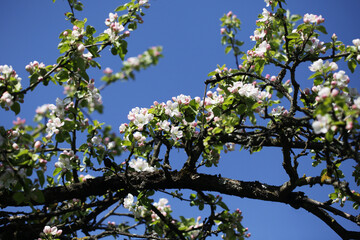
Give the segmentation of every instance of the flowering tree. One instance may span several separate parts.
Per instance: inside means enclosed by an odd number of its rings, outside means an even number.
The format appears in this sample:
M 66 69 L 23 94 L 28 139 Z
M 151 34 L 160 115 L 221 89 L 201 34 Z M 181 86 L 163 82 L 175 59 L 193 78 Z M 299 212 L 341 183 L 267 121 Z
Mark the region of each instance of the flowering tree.
M 0 105 L 3 110 L 20 113 L 24 96 L 30 91 L 36 91 L 39 85 L 58 84 L 64 86 L 67 97 L 54 99 L 54 104 L 46 104 L 37 108 L 35 118 L 36 126 L 28 126 L 19 118 L 9 130 L 0 125 L 0 200 L 1 212 L 0 238 L 5 239 L 73 239 L 84 235 L 91 239 L 122 236 L 153 239 L 203 239 L 213 236 L 221 236 L 226 239 L 243 239 L 251 236 L 241 224 L 242 214 L 240 210 L 231 211 L 218 194 L 282 203 L 306 210 L 325 223 L 343 239 L 360 239 L 360 232 L 347 230 L 334 215 L 359 225 L 359 217 L 343 211 L 342 206 L 352 203 L 354 210 L 359 208 L 360 194 L 349 186 L 360 184 L 359 133 L 360 95 L 348 86 L 349 78 L 344 69 L 339 71 L 337 61 L 345 60 L 350 71 L 354 72 L 360 60 L 360 39 L 354 39 L 351 46 L 346 46 L 333 35 L 330 42 L 320 42 L 319 36 L 326 33 L 323 17 L 311 14 L 291 15 L 283 9 L 284 0 L 267 1 L 252 37 L 255 46 L 245 53 L 239 49 L 244 44 L 235 37 L 240 28 L 240 21 L 231 11 L 222 17 L 221 40 L 226 53 L 233 52 L 236 66 L 233 70 L 222 65 L 209 74 L 209 79 L 205 81 L 205 95 L 193 98 L 182 94 L 163 103 L 156 102 L 149 108 L 134 107 L 128 114 L 129 123 L 119 123 L 119 132 L 113 132 L 111 128 L 91 118 L 91 112 L 103 112 L 101 90 L 116 81 L 133 78 L 136 72 L 157 64 L 161 56 L 162 47 L 152 47 L 139 56 L 126 58 L 128 36 L 142 23 L 143 9 L 151 7 L 147 0 L 134 0 L 116 8 L 105 21 L 106 30 L 99 34 L 83 20 L 77 19 L 75 11 L 82 11 L 83 4 L 76 0 L 68 0 L 71 11 L 65 15 L 73 27 L 61 33 L 58 47 L 61 55 L 53 66 L 33 61 L 25 67 L 29 74 L 29 87 L 22 87 L 20 78 L 12 67 L 7 65 L 0 65 Z M 236 145 L 251 153 L 259 151 L 265 146 L 282 149 L 282 165 L 289 179 L 279 187 L 258 181 L 250 182 L 202 173 L 208 169 L 217 167 L 222 153 L 233 151 Z M 117 74 L 108 68 L 104 69 L 103 85 L 98 88 L 88 74 L 91 68 L 101 68 L 97 60 L 104 49 L 109 49 L 123 61 L 123 68 Z M 208 209 L 204 218 L 175 217 L 168 199 L 156 197 L 159 191 L 201 210 Z M 298 188 L 313 185 L 332 186 L 328 201 L 323 202 L 310 198 Z M 312 159 L 314 167 L 326 166 L 318 176 L 301 176 L 298 170 L 299 162 L 306 157 Z M 307 65 L 312 83 L 311 89 L 302 87 L 297 77 L 298 67 Z M 177 150 L 183 152 L 185 157 L 180 167 L 176 168 L 171 158 Z M 342 167 L 345 162 L 354 165 L 354 171 L 346 177 Z M 271 76 L 265 72 L 270 66 L 274 66 L 278 74 Z M 118 222 L 108 221 L 114 217 L 118 218 Z M 141 232 L 135 228 L 143 225 Z M 284 81 L 286 75 L 290 80 Z

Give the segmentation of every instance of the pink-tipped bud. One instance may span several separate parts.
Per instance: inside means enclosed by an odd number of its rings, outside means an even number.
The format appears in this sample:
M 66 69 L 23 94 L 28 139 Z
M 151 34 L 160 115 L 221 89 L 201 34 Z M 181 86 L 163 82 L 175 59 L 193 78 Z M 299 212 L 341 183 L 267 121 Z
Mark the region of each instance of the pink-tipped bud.
M 331 95 L 334 97 L 338 95 L 339 94 L 339 90 L 335 89 L 334 88 L 331 92 Z
M 14 150 L 19 150 L 19 147 L 17 143 L 13 143 L 12 146 Z
M 41 141 L 36 141 L 34 145 L 34 147 L 36 150 L 40 149 L 41 145 L 42 145 Z
M 82 53 L 84 52 L 85 48 L 86 47 L 82 44 L 80 44 L 77 48 L 78 51 Z

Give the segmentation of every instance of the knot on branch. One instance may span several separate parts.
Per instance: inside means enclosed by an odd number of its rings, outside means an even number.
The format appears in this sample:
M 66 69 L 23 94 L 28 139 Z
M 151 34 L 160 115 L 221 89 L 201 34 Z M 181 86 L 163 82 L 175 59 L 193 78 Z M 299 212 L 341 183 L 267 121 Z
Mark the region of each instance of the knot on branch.
M 297 193 L 292 193 L 288 195 L 288 204 L 293 207 L 293 208 L 298 209 L 302 206 L 303 201 L 307 198 L 304 193 L 305 192 L 295 192 Z

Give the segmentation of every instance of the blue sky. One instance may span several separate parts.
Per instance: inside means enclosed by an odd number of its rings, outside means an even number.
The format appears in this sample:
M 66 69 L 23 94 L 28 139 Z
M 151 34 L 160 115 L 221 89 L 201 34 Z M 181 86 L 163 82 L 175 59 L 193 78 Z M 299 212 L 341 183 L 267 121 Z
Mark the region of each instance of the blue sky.
M 239 40 L 246 41 L 241 50 L 250 49 L 253 45 L 249 38 L 253 33 L 257 17 L 265 6 L 264 0 L 226 0 L 220 1 L 212 0 L 184 1 L 164 0 L 150 0 L 152 6 L 145 11 L 144 23 L 129 37 L 129 51 L 127 57 L 136 56 L 151 46 L 163 45 L 163 56 L 158 65 L 136 75 L 136 81 L 117 83 L 103 90 L 104 114 L 95 116 L 101 121 L 113 126 L 115 131 L 120 124 L 127 121 L 127 113 L 134 107 L 149 107 L 155 100 L 162 102 L 182 93 L 193 97 L 202 95 L 207 74 L 215 69 L 217 64 L 235 67 L 233 56 L 224 54 L 224 48 L 220 43 L 220 17 L 231 9 L 242 21 L 242 29 L 238 36 Z M 66 0 L 57 0 L 54 5 L 51 0 L 36 1 L 19 0 L 3 2 L 0 18 L 0 65 L 12 65 L 22 79 L 23 85 L 27 86 L 28 80 L 25 65 L 34 60 L 47 64 L 54 64 L 59 56 L 57 48 L 59 32 L 72 27 L 64 19 L 64 13 L 69 11 Z M 315 217 L 303 210 L 297 210 L 282 204 L 225 197 L 233 209 L 240 208 L 244 214 L 243 226 L 249 227 L 253 239 L 295 239 L 338 239 L 331 229 Z M 301 1 L 289 1 L 286 7 L 293 13 L 302 15 L 306 13 L 321 14 L 325 19 L 325 25 L 329 34 L 319 38 L 323 41 L 329 41 L 332 33 L 336 33 L 339 39 L 346 44 L 351 44 L 352 39 L 360 38 L 358 14 L 360 2 L 356 0 L 339 1 L 335 0 L 303 0 Z M 223 176 L 243 180 L 256 180 L 276 185 L 282 184 L 287 178 L 281 164 L 281 151 L 266 149 L 261 152 L 250 156 L 246 151 L 223 155 L 218 169 L 210 169 L 209 173 L 219 173 Z M 20 116 L 27 119 L 27 123 L 31 123 L 36 107 L 46 103 L 54 103 L 57 97 L 63 97 L 62 88 L 58 86 L 42 87 L 26 95 Z M 81 14 L 77 13 L 78 18 L 88 17 L 88 24 L 94 26 L 99 33 L 106 29 L 104 20 L 122 1 L 108 0 L 104 1 L 84 0 L 85 9 Z M 119 58 L 113 56 L 105 49 L 100 62 L 103 68 L 109 67 L 117 71 L 122 65 Z M 306 171 L 307 175 L 317 174 L 323 169 L 311 167 L 311 159 L 304 158 L 300 164 L 300 171 Z M 10 127 L 15 117 L 13 113 L 1 111 L 0 125 Z M 350 86 L 360 88 L 359 72 L 352 75 L 345 69 L 351 80 Z M 298 74 L 299 83 L 309 84 L 309 70 Z M 91 75 L 99 87 L 102 71 L 92 71 Z M 327 192 L 321 191 L 320 200 L 326 200 Z M 186 211 L 188 217 L 195 217 L 191 211 Z M 352 169 L 350 165 L 346 167 L 349 174 Z M 355 230 L 355 225 L 344 225 Z M 274 74 L 274 69 L 269 69 L 269 74 Z M 320 196 L 313 191 L 310 196 Z M 176 213 L 176 205 L 171 205 Z

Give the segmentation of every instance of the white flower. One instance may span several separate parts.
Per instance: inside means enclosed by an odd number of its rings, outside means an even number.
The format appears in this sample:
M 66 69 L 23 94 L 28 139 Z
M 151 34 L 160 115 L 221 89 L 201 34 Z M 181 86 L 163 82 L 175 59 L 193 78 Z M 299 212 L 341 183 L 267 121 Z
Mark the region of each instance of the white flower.
M 0 99 L 0 102 L 5 102 L 5 104 L 9 107 L 11 107 L 13 104 L 13 98 L 14 98 L 11 94 L 6 91 L 2 94 L 2 95 Z M 5 66 L 7 66 L 6 64 Z
M 267 51 L 268 50 L 270 49 L 270 45 L 265 41 L 263 41 L 263 42 L 259 44 L 259 46 L 255 49 L 254 53 L 255 51 L 255 56 L 261 57 L 265 56 L 264 55 Z
M 314 23 L 319 24 L 323 22 L 324 22 L 324 17 L 323 19 L 321 15 L 317 16 L 319 15 L 309 14 L 308 13 L 304 15 L 303 19 L 304 23 Z
M 100 137 L 96 136 L 94 136 L 91 140 L 92 144 L 96 145 L 100 145 L 102 143 L 102 139 Z
M 263 39 L 266 35 L 266 33 L 264 29 L 260 29 L 262 30 L 260 32 L 259 29 L 256 29 L 254 32 L 254 36 L 250 36 L 250 38 L 252 41 L 256 41 L 260 39 Z
M 179 130 L 180 127 L 176 127 L 172 126 L 171 130 L 170 134 L 171 132 L 171 135 L 172 139 L 176 141 L 176 140 L 180 139 L 183 135 L 183 131 Z
M 160 198 L 158 202 L 159 203 L 154 203 L 154 206 L 158 208 L 160 211 L 160 209 L 164 209 L 164 208 L 169 206 L 165 205 L 168 203 L 168 199 L 164 198 Z
M 168 120 L 162 120 L 164 121 L 160 121 L 158 124 L 160 130 L 163 130 L 168 132 L 169 130 L 170 132 L 170 122 L 166 121 Z
M 354 100 L 354 103 L 358 110 L 359 108 L 360 110 L 360 97 L 358 97 L 358 98 Z M 1 145 L 1 144 L 0 143 L 0 145 Z
M 119 131 L 120 133 L 124 133 L 125 132 L 127 127 L 128 127 L 128 124 L 124 123 L 119 126 Z
M 350 80 L 347 74 L 346 76 L 345 73 L 343 70 L 341 70 L 338 72 L 333 74 L 334 81 L 335 80 L 337 80 L 337 85 L 340 87 L 347 87 L 347 83 L 348 84 Z
M 360 51 L 360 39 L 355 39 L 351 42 L 358 48 L 358 51 Z
M 139 3 L 140 6 L 144 5 L 148 3 L 148 0 L 140 0 Z
M 59 156 L 58 162 L 55 163 L 55 166 L 56 168 L 60 168 L 64 171 L 71 170 L 72 168 L 70 162 L 70 158 L 64 155 L 60 155 L 60 158 Z
M 244 96 L 250 98 L 252 98 L 256 100 L 259 94 L 259 89 L 257 88 L 252 84 L 244 84 L 243 87 L 238 90 L 239 95 Z
M 316 51 L 324 51 L 325 49 L 325 47 L 323 47 L 324 43 L 325 42 L 320 42 L 320 40 L 314 37 L 313 37 L 309 39 L 311 40 L 309 41 L 308 41 L 304 49 L 305 51 L 309 51 L 310 53 L 314 53 Z
M 144 108 L 140 109 L 137 107 L 131 110 L 128 115 L 128 119 L 134 123 L 138 128 L 138 130 L 143 130 L 143 127 L 147 124 L 152 120 L 154 116 L 153 115 L 148 113 L 148 109 Z
M 154 167 L 149 166 L 149 165 L 145 160 L 141 158 L 136 158 L 138 159 L 133 159 L 129 162 L 129 166 L 135 170 L 137 172 L 154 172 Z
M 273 108 L 271 112 L 271 115 L 276 117 L 282 115 L 287 115 L 288 113 L 288 111 L 282 106 L 277 106 L 277 108 Z
M 134 197 L 130 192 L 124 199 L 123 204 L 125 208 L 130 210 L 131 209 L 134 202 Z
M 263 9 L 262 16 L 264 17 L 258 20 L 258 21 L 263 22 L 267 22 L 265 21 L 271 20 L 271 13 L 267 10 L 264 8 Z
M 316 134 L 323 133 L 323 134 L 327 133 L 328 130 L 330 126 L 329 123 L 330 118 L 328 114 L 324 115 L 326 116 L 318 115 L 317 116 L 317 120 L 313 122 L 312 126 Z
M 332 71 L 336 71 L 338 69 L 338 65 L 334 62 L 329 63 L 329 61 L 326 61 L 324 65 L 322 58 L 318 60 L 312 63 L 313 64 L 309 67 L 310 71 L 315 72 L 320 71 L 318 72 L 323 72 L 323 70 L 329 67 L 331 67 L 330 70 Z
M 330 96 L 331 91 L 330 88 L 326 87 L 324 87 L 318 92 L 318 96 L 323 99 L 324 99 Z
M 181 112 L 180 114 L 178 107 L 178 103 L 177 102 L 173 102 L 169 100 L 168 100 L 165 107 L 165 114 L 169 115 L 171 117 L 175 117 L 173 116 L 179 117 L 181 116 Z
M 137 58 L 135 57 L 131 57 L 127 59 L 124 63 L 124 65 L 125 65 L 133 67 L 139 66 L 140 62 L 141 61 Z
M 107 145 L 107 148 L 110 149 L 111 149 L 115 148 L 116 144 L 113 140 L 111 143 L 110 141 Z

